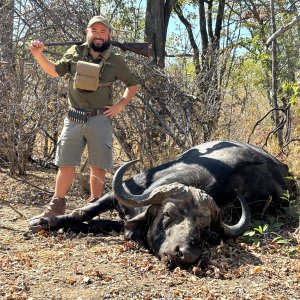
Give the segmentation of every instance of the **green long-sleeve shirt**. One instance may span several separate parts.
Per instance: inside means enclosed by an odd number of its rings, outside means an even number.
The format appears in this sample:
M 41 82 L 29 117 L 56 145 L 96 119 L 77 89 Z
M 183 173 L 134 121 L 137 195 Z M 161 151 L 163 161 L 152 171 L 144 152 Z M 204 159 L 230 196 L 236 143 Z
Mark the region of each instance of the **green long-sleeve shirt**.
M 62 58 L 62 59 L 56 62 L 56 71 L 61 77 L 70 72 L 68 100 L 70 106 L 75 108 L 88 109 L 102 108 L 108 105 L 113 105 L 113 95 L 111 86 L 101 86 L 95 91 L 88 91 L 79 89 L 74 86 L 74 78 L 76 71 L 76 66 L 78 61 L 83 60 L 94 63 L 100 63 L 101 58 L 94 59 L 88 52 L 88 47 L 87 43 L 80 45 L 75 45 L 68 49 Z M 138 84 L 137 78 L 131 72 L 123 57 L 112 52 L 103 67 L 101 74 L 100 82 L 103 83 L 112 82 L 116 80 L 120 80 L 125 83 L 129 87 Z

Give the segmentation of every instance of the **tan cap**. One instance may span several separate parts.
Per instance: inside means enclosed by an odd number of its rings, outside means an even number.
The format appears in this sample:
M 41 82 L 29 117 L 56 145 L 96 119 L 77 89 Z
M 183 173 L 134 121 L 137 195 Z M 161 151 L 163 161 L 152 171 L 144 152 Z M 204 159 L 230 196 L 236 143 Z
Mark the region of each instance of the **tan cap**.
M 113 29 L 112 25 L 108 22 L 109 21 L 101 16 L 95 16 L 91 18 L 89 22 L 87 27 L 89 27 L 96 23 L 101 23 L 103 24 L 111 30 L 113 30 Z

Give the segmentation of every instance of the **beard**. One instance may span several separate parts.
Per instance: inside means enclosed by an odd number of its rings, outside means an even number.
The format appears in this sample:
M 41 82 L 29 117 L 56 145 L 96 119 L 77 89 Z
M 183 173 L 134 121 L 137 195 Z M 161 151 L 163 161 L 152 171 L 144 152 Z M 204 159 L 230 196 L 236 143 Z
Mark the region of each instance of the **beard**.
M 102 42 L 104 43 L 100 46 L 96 46 L 94 42 L 92 41 L 88 43 L 89 47 L 96 52 L 102 52 L 108 49 L 111 45 L 111 41 L 109 40 L 105 42 Z

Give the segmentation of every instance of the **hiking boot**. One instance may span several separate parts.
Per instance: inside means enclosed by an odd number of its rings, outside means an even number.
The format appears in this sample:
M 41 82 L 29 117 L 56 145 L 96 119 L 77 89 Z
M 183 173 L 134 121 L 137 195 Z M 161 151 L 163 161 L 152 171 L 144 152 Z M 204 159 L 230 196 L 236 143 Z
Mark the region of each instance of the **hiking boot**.
M 90 197 L 88 200 L 89 203 L 93 203 L 97 201 L 99 198 L 95 197 Z
M 43 212 L 39 215 L 33 217 L 32 219 L 35 219 L 45 217 L 51 217 L 65 214 L 66 203 L 65 198 L 53 197 L 50 202 L 46 208 L 44 212 Z

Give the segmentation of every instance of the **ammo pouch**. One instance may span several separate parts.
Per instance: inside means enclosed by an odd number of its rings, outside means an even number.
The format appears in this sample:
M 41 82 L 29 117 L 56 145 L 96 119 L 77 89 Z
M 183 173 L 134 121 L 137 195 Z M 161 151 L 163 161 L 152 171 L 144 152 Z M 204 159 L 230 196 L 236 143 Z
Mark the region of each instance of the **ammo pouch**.
M 87 122 L 89 118 L 101 115 L 103 115 L 103 112 L 107 109 L 103 108 L 99 109 L 95 109 L 91 111 L 87 111 L 82 109 L 78 109 L 70 107 L 67 114 L 69 120 L 77 123 L 81 123 L 82 124 Z
M 74 80 L 75 87 L 79 89 L 90 91 L 95 91 L 98 89 L 100 81 L 100 75 L 101 65 L 83 61 L 78 61 L 76 69 L 76 72 Z

